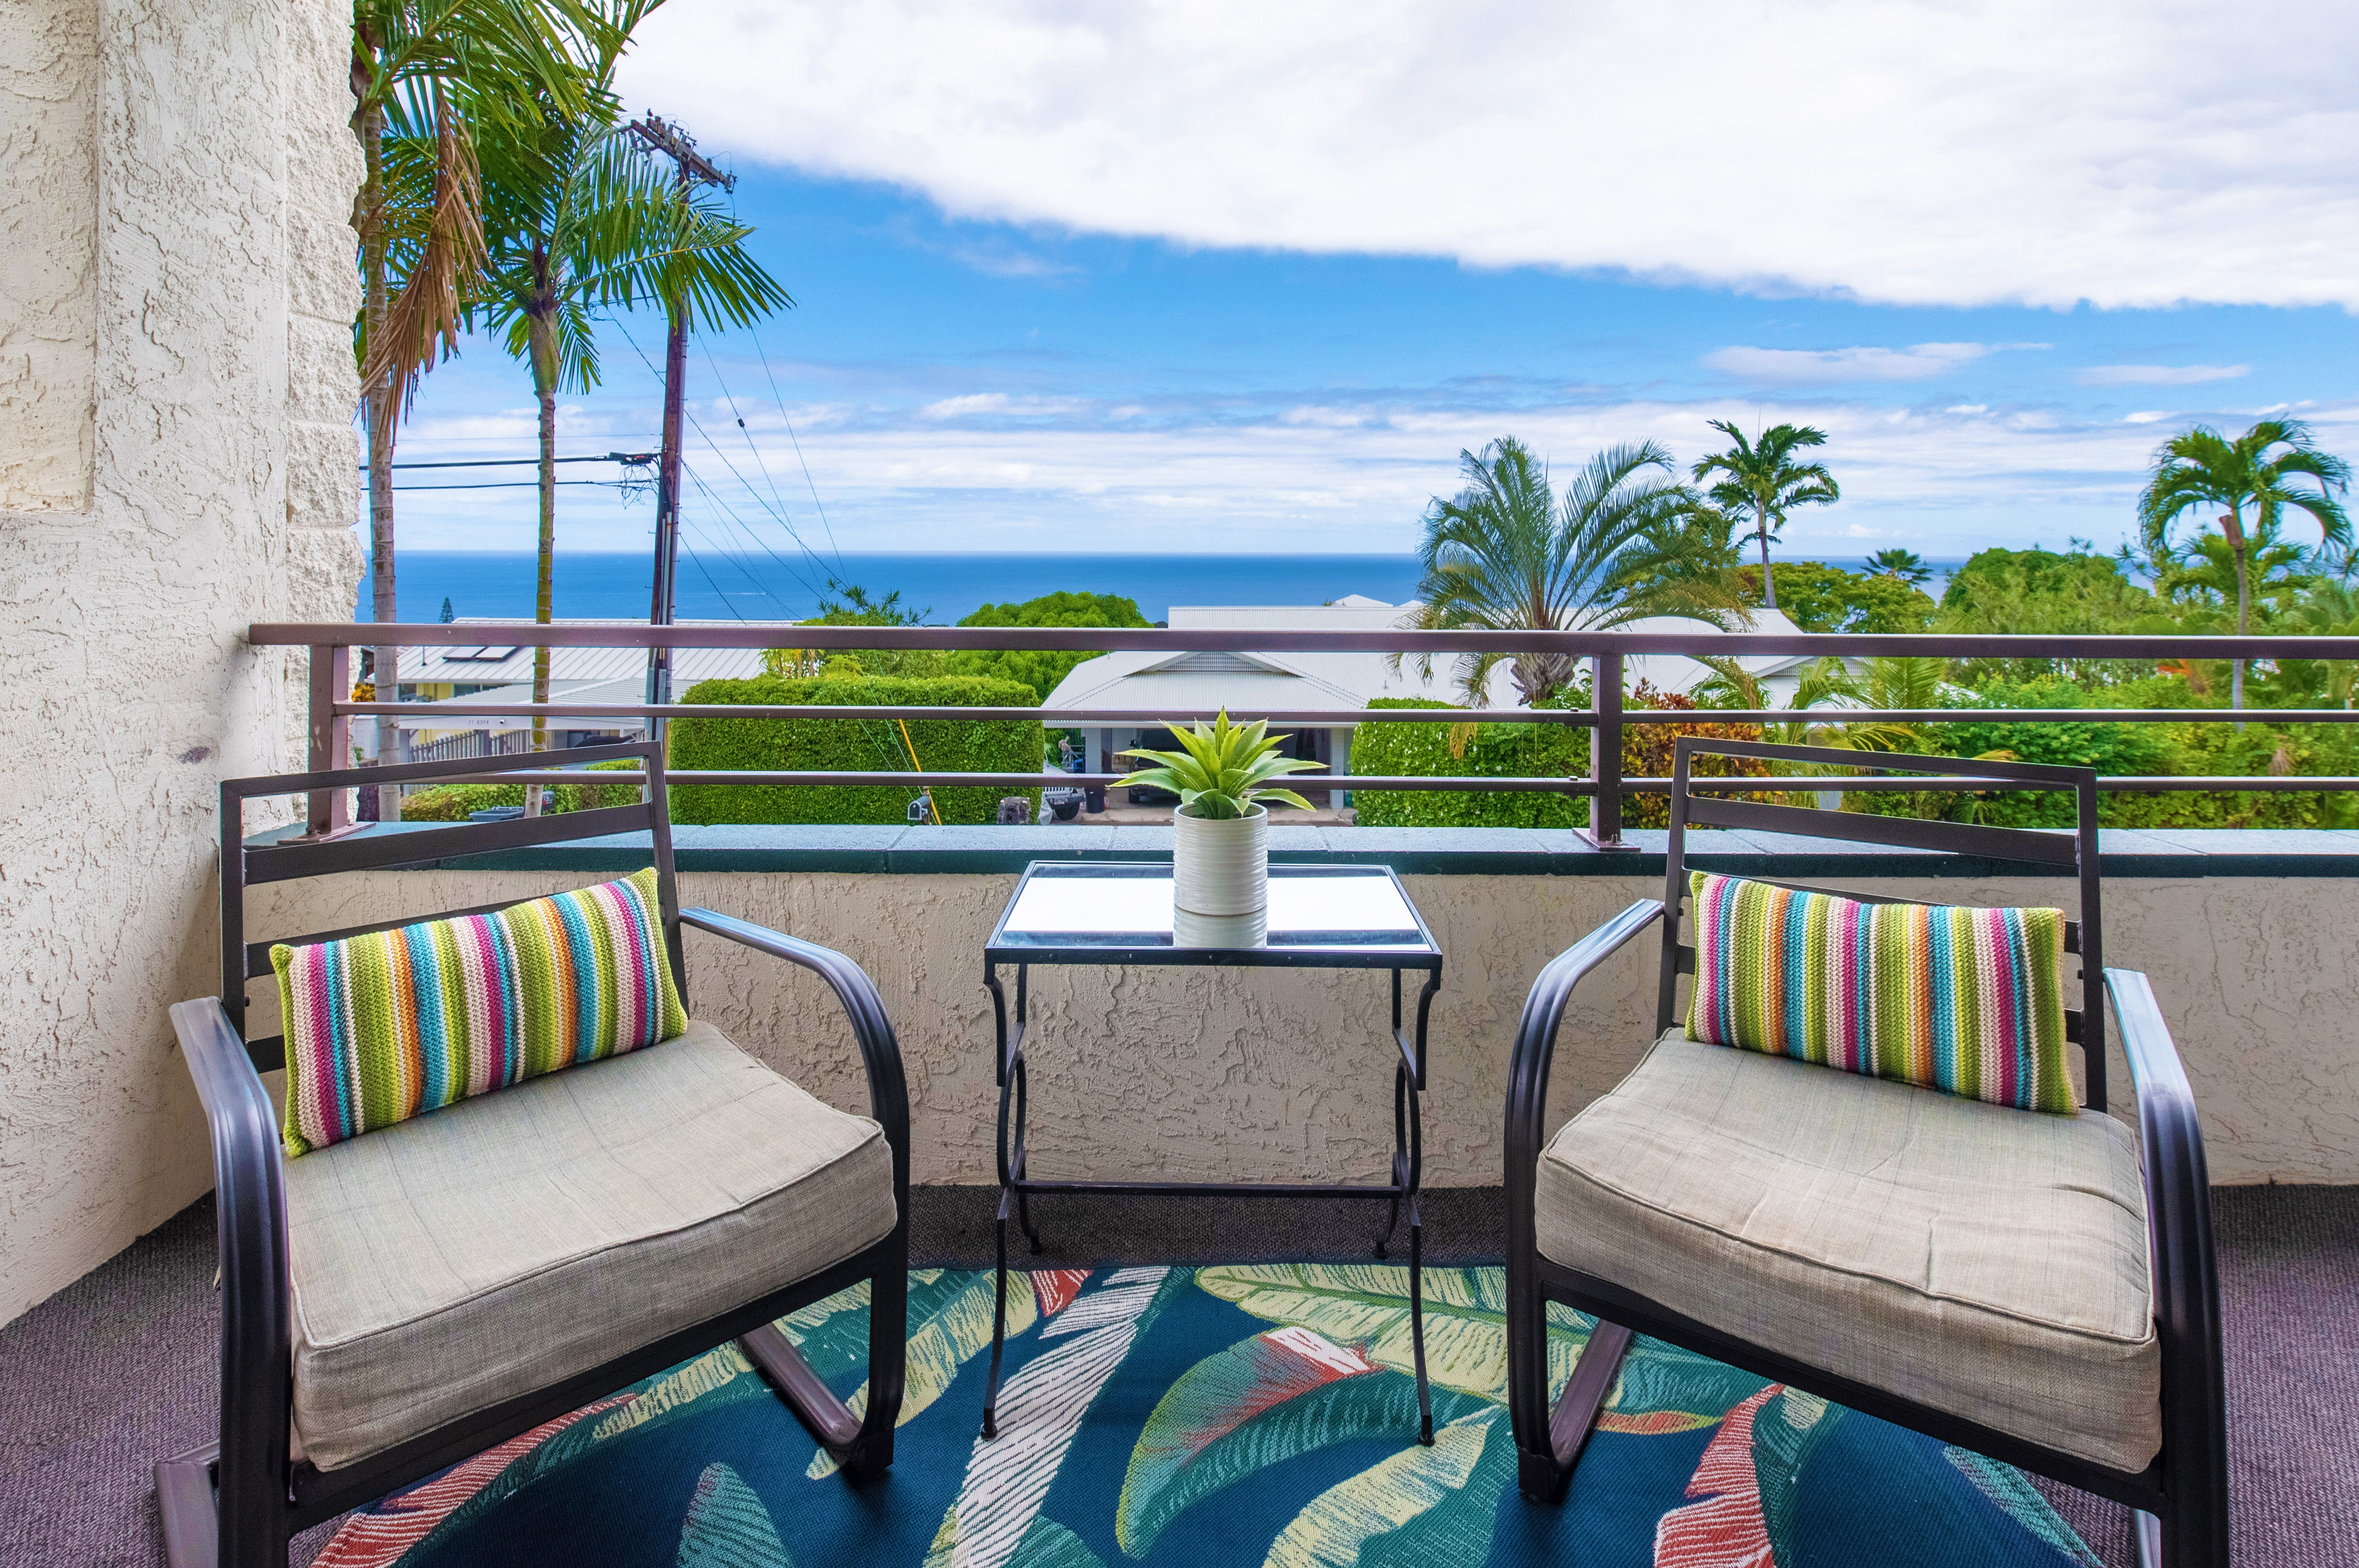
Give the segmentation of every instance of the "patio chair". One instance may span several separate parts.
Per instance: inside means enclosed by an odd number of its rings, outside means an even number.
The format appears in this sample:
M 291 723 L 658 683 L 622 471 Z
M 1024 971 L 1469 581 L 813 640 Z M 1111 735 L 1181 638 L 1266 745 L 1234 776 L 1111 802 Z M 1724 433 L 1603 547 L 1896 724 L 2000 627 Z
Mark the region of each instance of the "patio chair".
M 1637 903 L 1549 962 L 1530 991 L 1514 1050 L 1506 1109 L 1508 1383 L 1521 1490 L 1538 1502 L 1560 1498 L 1635 1332 L 2127 1505 L 2147 1568 L 2226 1568 L 2230 1539 L 2221 1333 L 2204 1151 L 2188 1080 L 2144 975 L 2103 968 L 2095 774 L 2087 769 L 1897 755 L 1875 757 L 1875 771 L 2073 793 L 2079 830 L 2066 834 L 1803 808 L 1730 795 L 1763 784 L 1692 777 L 1692 761 L 1704 756 L 1767 760 L 1837 774 L 1864 765 L 1855 752 L 1682 738 L 1676 744 L 1665 899 Z M 2063 1015 L 2067 1054 L 2077 1043 L 2086 1115 L 2049 1114 L 1687 1037 L 1678 981 L 1698 968 L 1687 862 L 1690 823 L 1948 852 L 1944 857 L 1861 860 L 1874 875 L 1971 873 L 1976 860 L 2030 861 L 2077 879 L 2079 920 L 2064 923 L 2062 948 L 2080 959 L 2080 1005 Z M 1660 923 L 1658 1041 L 1620 1085 L 1544 1139 L 1543 1119 L 1555 1034 L 1573 988 L 1614 951 Z M 1546 1304 L 1556 1301 L 1598 1320 L 1553 1411 L 1548 1399 Z M 2134 1084 L 2138 1135 L 2108 1111 L 2103 1000 L 2110 995 Z M 1907 902 L 1841 892 L 1861 904 Z
M 211 1127 L 216 1180 L 222 1321 L 219 1440 L 155 1466 L 168 1558 L 178 1567 L 283 1568 L 289 1537 L 733 1338 L 854 1482 L 889 1466 L 905 1372 L 908 1140 L 906 1088 L 895 1033 L 869 976 L 844 955 L 678 900 L 658 744 L 543 752 L 541 767 L 636 756 L 646 772 L 643 803 L 476 825 L 371 825 L 340 837 L 246 846 L 240 814 L 246 798 L 515 770 L 516 756 L 239 780 L 223 784 L 222 996 L 179 1003 L 170 1015 Z M 662 947 L 683 1000 L 682 928 L 704 931 L 816 972 L 843 1007 L 866 1070 L 872 1121 L 830 1108 L 745 1054 L 702 1020 L 661 1043 L 548 1073 L 288 1159 L 263 1073 L 284 1065 L 284 1035 L 245 1039 L 246 982 L 274 973 L 269 943 L 245 941 L 245 889 L 291 879 L 440 862 L 485 851 L 637 832 L 650 837 Z M 865 1416 L 856 1418 L 804 1361 L 772 1320 L 864 1281 L 872 1291 Z M 288 939 L 307 944 L 397 929 L 411 917 Z M 490 914 L 499 904 L 430 918 Z

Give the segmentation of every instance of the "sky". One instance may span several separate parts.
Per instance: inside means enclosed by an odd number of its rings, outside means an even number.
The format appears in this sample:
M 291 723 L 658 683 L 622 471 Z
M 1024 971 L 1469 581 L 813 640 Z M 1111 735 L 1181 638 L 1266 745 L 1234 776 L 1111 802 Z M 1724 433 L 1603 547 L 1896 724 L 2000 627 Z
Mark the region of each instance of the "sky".
M 627 106 L 673 118 L 727 169 L 756 255 L 798 301 L 756 331 L 701 335 L 690 359 L 689 547 L 1027 552 L 1409 551 L 1429 498 L 1455 490 L 1460 450 L 1513 433 L 1567 474 L 1604 445 L 1654 439 L 1684 465 L 1723 443 L 1707 420 L 1819 425 L 1843 501 L 1793 515 L 1787 551 L 1848 557 L 1893 545 L 1951 559 L 1988 545 L 2119 544 L 2156 444 L 2195 421 L 2238 429 L 2267 412 L 2309 419 L 2327 447 L 2359 460 L 2359 7 L 2294 4 L 2267 13 L 2177 4 L 1437 4 L 1086 5 L 672 0 L 646 23 L 621 84 Z M 415 462 L 532 454 L 529 378 L 484 342 L 426 377 L 398 457 Z M 602 329 L 603 386 L 561 406 L 562 454 L 653 449 L 660 416 L 661 315 L 643 310 Z M 534 539 L 531 490 L 407 490 L 397 515 L 405 549 L 526 550 Z M 651 499 L 588 482 L 560 492 L 560 548 L 636 550 L 649 537 Z M 402 486 L 529 480 L 529 470 L 404 470 Z

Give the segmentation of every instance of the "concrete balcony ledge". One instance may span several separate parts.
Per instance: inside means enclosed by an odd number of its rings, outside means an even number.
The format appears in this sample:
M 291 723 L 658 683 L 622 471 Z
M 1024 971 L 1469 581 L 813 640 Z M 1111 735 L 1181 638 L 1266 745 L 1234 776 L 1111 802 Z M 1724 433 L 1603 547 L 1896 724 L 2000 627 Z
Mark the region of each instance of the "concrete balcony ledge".
M 675 826 L 674 850 L 680 871 L 725 873 L 1016 874 L 1032 860 L 1120 860 L 1169 857 L 1174 830 L 1161 827 L 813 825 Z M 1285 827 L 1271 830 L 1272 859 L 1294 863 L 1385 863 L 1408 875 L 1660 877 L 1665 870 L 1666 831 L 1633 830 L 1625 851 L 1603 852 L 1570 829 Z M 2102 833 L 2103 870 L 2107 876 L 2136 879 L 2201 877 L 2359 878 L 2359 830 L 2108 829 Z M 1694 869 L 1729 873 L 1795 876 L 1891 875 L 1972 877 L 2053 875 L 2038 866 L 1756 831 L 1714 830 L 1690 833 L 1689 862 Z M 436 867 L 481 871 L 628 871 L 647 863 L 647 836 L 636 833 L 436 861 Z M 369 830 L 397 833 L 445 824 L 394 824 Z M 287 827 L 249 839 L 257 848 L 294 832 Z
M 1041 969 L 1031 976 L 1030 1087 L 1035 1167 L 1055 1176 L 1285 1181 L 1378 1178 L 1391 1159 L 1393 1047 L 1383 978 L 1318 971 L 1138 968 Z M 2214 1182 L 2359 1182 L 2359 832 L 2119 831 L 2104 834 L 2106 962 L 2149 973 L 2194 1081 Z M 684 898 L 847 952 L 875 976 L 898 1033 L 910 1079 L 918 1181 L 985 1183 L 993 1177 L 997 1091 L 981 949 L 1019 873 L 1033 860 L 1158 858 L 1170 853 L 1169 827 L 916 827 L 886 826 L 684 826 L 674 830 Z M 1663 893 L 1665 833 L 1636 831 L 1630 850 L 1601 853 L 1571 830 L 1276 828 L 1272 853 L 1290 862 L 1387 863 L 1398 871 L 1446 956 L 1432 1014 L 1433 1076 L 1424 1121 L 1425 1177 L 1433 1185 L 1495 1184 L 1509 1042 L 1533 978 L 1556 953 L 1630 903 Z M 248 935 L 265 939 L 522 900 L 646 867 L 645 834 L 452 858 L 406 869 L 268 883 L 248 899 Z M 688 1006 L 797 1082 L 847 1109 L 865 1106 L 865 1088 L 837 1010 L 807 976 L 712 936 L 688 940 Z M 2073 889 L 2050 868 L 1739 831 L 1709 831 L 1690 840 L 1697 868 L 1799 879 L 1931 903 L 2069 905 Z M 1553 1121 L 1613 1087 L 1655 1036 L 1657 945 L 1640 941 L 1585 981 L 1568 1010 L 1556 1059 Z M 277 987 L 267 977 L 248 989 L 257 1033 L 276 1029 Z M 2118 1044 L 2108 1051 L 2116 1113 L 2129 1106 Z

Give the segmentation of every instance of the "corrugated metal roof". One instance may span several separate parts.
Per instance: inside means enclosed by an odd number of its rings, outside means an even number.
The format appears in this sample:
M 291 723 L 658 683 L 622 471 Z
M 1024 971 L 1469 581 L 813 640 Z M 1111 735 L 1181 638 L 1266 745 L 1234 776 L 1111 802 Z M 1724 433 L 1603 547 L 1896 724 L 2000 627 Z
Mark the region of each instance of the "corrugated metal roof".
M 1383 653 L 1259 652 L 1234 654 L 1107 654 L 1085 662 L 1071 671 L 1043 703 L 1044 709 L 1228 708 L 1241 712 L 1271 708 L 1363 708 L 1375 698 L 1417 697 L 1459 703 L 1459 659 L 1437 656 L 1428 675 L 1410 658 L 1396 668 Z M 1169 622 L 1173 629 L 1262 628 L 1361 630 L 1394 628 L 1413 616 L 1419 606 L 1340 602 L 1334 605 L 1171 607 Z M 1642 678 L 1664 692 L 1688 692 L 1711 673 L 1707 665 L 1684 655 L 1646 654 L 1625 658 L 1625 681 L 1634 689 Z M 1809 658 L 1752 654 L 1741 660 L 1776 700 L 1789 693 Z M 1630 622 L 1615 631 L 1718 635 L 1721 628 L 1686 618 L 1658 617 Z M 1519 707 L 1512 680 L 1503 668 L 1491 682 L 1490 703 L 1496 708 Z M 1756 610 L 1751 630 L 1767 633 L 1798 631 L 1782 612 Z
M 474 730 L 499 731 L 532 729 L 530 717 L 509 715 L 469 716 L 470 706 L 482 703 L 528 703 L 534 699 L 529 681 L 481 691 L 471 696 L 420 704 L 395 718 L 397 728 L 420 731 Z M 643 672 L 608 682 L 550 680 L 549 701 L 574 704 L 620 703 L 636 707 L 645 701 L 645 676 Z M 639 730 L 645 721 L 636 717 L 616 717 L 611 719 L 586 720 L 570 717 L 550 721 L 552 729 Z
M 486 642 L 478 648 L 402 648 L 399 678 L 405 683 L 509 684 L 532 680 L 535 649 L 499 642 L 498 629 L 506 625 L 532 625 L 531 621 L 464 618 L 453 624 L 484 627 Z M 761 649 L 792 644 L 789 623 L 747 623 L 716 621 L 681 621 L 681 626 L 745 625 L 755 646 L 745 649 L 679 649 L 673 655 L 674 690 L 682 692 L 694 681 L 712 678 L 750 678 L 762 674 Z M 551 650 L 551 681 L 603 683 L 646 673 L 647 649 L 562 647 Z M 559 619 L 558 625 L 599 623 Z

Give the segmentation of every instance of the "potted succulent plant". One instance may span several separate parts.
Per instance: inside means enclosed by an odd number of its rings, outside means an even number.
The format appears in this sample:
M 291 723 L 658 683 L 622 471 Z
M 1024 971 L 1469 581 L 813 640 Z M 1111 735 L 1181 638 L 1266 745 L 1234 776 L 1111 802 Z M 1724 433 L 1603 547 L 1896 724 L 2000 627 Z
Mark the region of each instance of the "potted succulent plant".
M 1267 809 L 1261 802 L 1275 800 L 1308 808 L 1310 803 L 1293 791 L 1266 782 L 1319 764 L 1276 754 L 1285 736 L 1268 736 L 1266 720 L 1234 726 L 1223 709 L 1213 725 L 1173 731 L 1184 750 L 1173 752 L 1133 749 L 1121 754 L 1158 764 L 1129 774 L 1130 781 L 1173 790 L 1181 799 L 1175 814 L 1175 907 L 1180 912 L 1200 915 L 1232 916 L 1259 914 L 1267 903 Z

